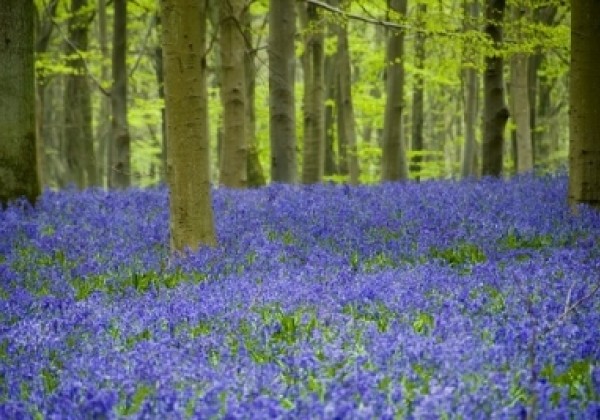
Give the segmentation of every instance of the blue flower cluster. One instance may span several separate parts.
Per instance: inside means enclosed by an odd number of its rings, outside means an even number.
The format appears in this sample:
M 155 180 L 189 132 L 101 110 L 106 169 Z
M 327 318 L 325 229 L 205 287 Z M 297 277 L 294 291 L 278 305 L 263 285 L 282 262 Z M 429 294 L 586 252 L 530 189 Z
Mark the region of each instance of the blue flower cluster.
M 525 417 L 599 419 L 600 413 L 600 293 L 600 215 L 582 206 L 576 215 L 565 204 L 567 180 L 565 175 L 459 182 L 437 181 L 357 187 L 325 185 L 306 186 L 274 185 L 256 190 L 215 190 L 213 197 L 219 247 L 173 257 L 169 252 L 167 191 L 163 189 L 115 191 L 46 191 L 34 209 L 21 201 L 0 212 L 0 418 L 355 418 L 514 418 Z

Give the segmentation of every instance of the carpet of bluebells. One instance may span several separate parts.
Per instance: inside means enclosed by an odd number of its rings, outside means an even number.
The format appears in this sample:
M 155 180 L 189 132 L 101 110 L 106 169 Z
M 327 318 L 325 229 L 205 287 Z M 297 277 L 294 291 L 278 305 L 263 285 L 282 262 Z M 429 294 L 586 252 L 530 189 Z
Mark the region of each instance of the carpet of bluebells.
M 169 251 L 167 190 L 163 188 L 106 192 L 101 190 L 44 192 L 35 208 L 19 202 L 0 212 L 0 419 L 54 418 L 416 418 L 523 418 L 529 414 L 547 419 L 558 418 L 596 419 L 600 417 L 600 293 L 594 293 L 600 281 L 600 215 L 582 206 L 576 216 L 566 205 L 567 178 L 561 175 L 504 180 L 441 181 L 354 187 L 327 185 L 307 186 L 274 185 L 253 191 L 215 190 L 213 197 L 219 247 L 173 257 Z

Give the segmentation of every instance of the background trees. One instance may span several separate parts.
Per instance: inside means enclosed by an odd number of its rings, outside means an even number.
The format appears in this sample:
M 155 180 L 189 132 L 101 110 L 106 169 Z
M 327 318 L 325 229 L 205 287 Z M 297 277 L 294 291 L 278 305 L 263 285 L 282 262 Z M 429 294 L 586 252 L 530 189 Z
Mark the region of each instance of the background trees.
M 9 201 L 24 195 L 32 204 L 36 199 L 40 191 L 36 166 L 34 56 L 34 5 L 32 0 L 9 0 L 0 2 L 0 37 L 2 44 L 0 48 L 0 126 L 0 205 L 4 205 Z
M 279 182 L 295 182 L 297 175 L 296 138 L 295 73 L 296 62 L 294 41 L 296 28 L 295 0 L 271 0 L 269 4 L 269 43 L 268 47 L 269 71 L 268 79 L 269 99 L 269 134 L 271 153 L 270 167 L 272 180 Z
M 301 10 L 311 11 L 312 22 L 302 27 L 294 2 L 257 0 L 208 2 L 207 16 L 211 15 L 206 56 L 209 145 L 214 158 L 210 162 L 211 180 L 225 184 L 262 184 L 263 167 L 266 181 L 297 182 L 300 168 L 314 180 L 373 183 L 382 179 L 451 178 L 480 174 L 509 175 L 521 169 L 554 170 L 565 165 L 567 154 L 567 93 L 570 5 L 557 0 L 539 3 L 528 0 L 507 0 L 505 16 L 490 14 L 506 2 L 412 0 L 408 1 L 300 1 Z M 39 116 L 38 127 L 43 185 L 58 187 L 74 181 L 78 185 L 147 186 L 165 181 L 165 151 L 160 33 L 161 14 L 154 0 L 127 2 L 126 14 L 122 2 L 79 0 L 37 1 L 39 21 L 37 63 Z M 485 90 L 479 89 L 486 63 L 494 63 L 494 76 L 511 75 L 506 96 L 488 122 L 505 120 L 507 102 L 512 112 L 505 127 L 496 123 L 494 136 L 482 125 Z M 244 88 L 229 85 L 228 69 L 242 69 L 226 61 L 243 56 Z M 73 80 L 81 84 L 90 105 L 73 106 Z M 308 67 L 305 58 L 314 53 L 314 35 L 323 36 L 322 50 Z M 395 41 L 395 57 L 386 57 L 385 40 Z M 499 43 L 484 31 L 503 31 L 505 42 Z M 403 35 L 404 54 L 399 61 L 397 48 Z M 244 110 L 245 118 L 232 117 L 232 109 Z M 497 139 L 513 134 L 512 139 L 499 147 Z M 72 141 L 74 134 L 84 132 L 86 140 Z M 227 181 L 229 169 L 235 172 L 236 183 Z M 505 86 L 496 80 L 488 92 Z M 108 140 L 111 121 L 115 124 L 112 140 Z M 314 129 L 305 122 L 323 120 Z M 72 122 L 80 111 L 89 116 Z M 302 92 L 311 93 L 307 97 L 305 105 L 301 103 Z M 87 43 L 78 41 L 82 32 L 87 34 Z M 130 178 L 116 181 L 117 174 Z

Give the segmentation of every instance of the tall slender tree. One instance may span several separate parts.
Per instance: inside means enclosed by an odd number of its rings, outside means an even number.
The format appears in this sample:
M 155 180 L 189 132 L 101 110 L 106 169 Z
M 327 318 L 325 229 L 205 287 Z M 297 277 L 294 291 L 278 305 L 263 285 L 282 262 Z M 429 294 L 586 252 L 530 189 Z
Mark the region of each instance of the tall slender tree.
M 221 148 L 220 173 L 219 183 L 226 186 L 240 188 L 247 186 L 247 180 L 246 101 L 245 54 L 246 48 L 242 24 L 242 15 L 245 7 L 244 0 L 226 0 L 219 3 L 220 21 L 221 88 L 221 99 L 223 106 L 223 134 Z
M 246 135 L 248 147 L 247 160 L 247 175 L 249 187 L 258 187 L 266 184 L 263 168 L 260 161 L 256 135 L 256 81 L 257 73 L 255 61 L 258 49 L 254 46 L 253 25 L 253 17 L 250 11 L 249 5 L 246 6 L 242 15 L 242 24 L 246 42 L 246 52 L 244 60 L 244 65 L 246 81 Z M 261 39 L 259 37 L 256 42 L 259 43 Z M 266 24 L 266 15 L 263 24 Z
M 382 162 L 382 181 L 406 180 L 408 176 L 405 147 L 403 142 L 402 129 L 402 117 L 404 105 L 403 97 L 404 87 L 404 30 L 395 28 L 390 30 L 387 43 L 386 62 L 386 90 L 387 94 L 384 118 Z M 407 9 L 407 0 L 389 0 L 389 7 L 396 17 L 405 17 Z
M 572 0 L 571 29 L 572 44 L 570 90 L 570 136 L 569 159 L 569 200 L 572 205 L 585 203 L 600 209 L 600 85 L 598 81 L 598 70 L 600 66 L 600 44 L 597 37 L 600 32 L 600 2 L 593 0 Z
M 303 57 L 304 95 L 303 101 L 304 105 L 304 132 L 302 182 L 306 184 L 321 182 L 324 172 L 325 133 L 324 114 L 324 26 L 318 14 L 317 6 L 311 3 L 307 4 L 299 3 L 301 20 L 303 21 L 304 39 L 305 45 Z
M 517 172 L 521 173 L 533 170 L 533 159 L 530 120 L 529 90 L 528 86 L 529 78 L 528 70 L 529 58 L 527 53 L 521 52 L 517 52 L 511 57 L 510 64 L 510 80 L 511 110 L 512 118 L 515 124 L 516 149 L 517 163 Z M 519 38 L 524 38 L 521 33 L 524 22 L 528 12 L 526 8 L 522 7 L 512 6 L 512 15 L 513 21 L 517 23 Z
M 534 52 L 529 56 L 528 71 L 529 104 L 530 108 L 530 125 L 533 148 L 533 160 L 536 165 L 543 164 L 549 156 L 550 151 L 548 145 L 547 137 L 548 133 L 547 126 L 547 117 L 548 117 L 550 82 L 547 76 L 543 75 L 539 71 L 548 58 L 548 53 L 538 46 Z M 549 3 L 537 8 L 532 12 L 534 24 L 549 27 L 555 26 L 557 22 L 558 8 L 556 4 Z
M 46 88 L 51 79 L 42 74 L 38 74 L 36 80 L 36 145 L 37 163 L 40 185 L 46 185 L 48 173 L 45 156 L 45 141 L 44 137 L 46 132 L 45 122 L 43 117 L 44 113 Z M 51 0 L 38 9 L 36 16 L 36 38 L 35 47 L 36 55 L 40 55 L 48 51 L 53 30 L 55 26 L 53 20 L 56 14 L 58 4 L 58 0 Z
M 33 204 L 41 193 L 36 166 L 35 115 L 34 38 L 34 22 L 35 8 L 33 0 L 2 0 L 0 4 L 0 37 L 2 44 L 0 51 L 0 92 L 2 92 L 0 99 L 0 204 L 5 205 L 10 201 L 24 196 Z
M 464 117 L 465 133 L 461 169 L 461 176 L 464 178 L 472 176 L 476 174 L 475 162 L 477 146 L 476 137 L 479 108 L 480 79 L 475 60 L 476 53 L 472 47 L 467 44 L 464 50 L 462 76 L 463 74 Z M 463 5 L 464 21 L 464 31 L 475 31 L 477 27 L 476 22 L 479 16 L 479 0 L 466 0 Z
M 126 63 L 127 47 L 127 0 L 114 0 L 114 18 L 112 62 L 113 86 L 111 91 L 112 119 L 111 161 L 110 170 L 110 187 L 125 188 L 129 186 L 131 182 L 130 145 L 130 137 L 127 116 L 127 80 L 128 76 Z
M 493 43 L 494 51 L 490 52 L 486 58 L 486 65 L 484 77 L 484 135 L 482 151 L 482 175 L 500 176 L 502 172 L 503 160 L 504 134 L 505 127 L 509 114 L 505 101 L 504 86 L 504 61 L 498 49 L 502 47 L 503 38 L 502 23 L 506 5 L 504 0 L 486 0 L 485 16 L 486 20 L 485 31 Z
M 98 122 L 96 130 L 96 138 L 98 146 L 97 158 L 98 176 L 98 184 L 104 186 L 108 186 L 108 177 L 110 176 L 109 165 L 110 160 L 109 156 L 111 140 L 111 99 L 109 95 L 102 92 L 97 118 Z M 99 48 L 102 59 L 100 65 L 100 82 L 104 85 L 110 82 L 110 59 L 108 33 L 107 0 L 98 0 L 97 11 L 98 39 Z
M 180 251 L 186 248 L 195 249 L 202 245 L 215 245 L 216 239 L 211 199 L 207 95 L 206 76 L 206 0 L 161 0 L 162 7 L 165 101 L 167 124 L 167 177 L 170 190 L 170 209 L 171 243 L 174 250 Z
M 350 184 L 358 184 L 359 180 L 360 170 L 358 160 L 356 126 L 351 82 L 352 76 L 352 68 L 351 64 L 348 37 L 347 22 L 337 26 L 337 55 L 336 66 L 338 70 L 338 138 L 339 144 L 345 149 L 340 154 L 340 160 L 343 155 L 347 163 L 347 167 Z
M 66 44 L 67 60 L 70 71 L 66 79 L 64 103 L 65 115 L 65 132 L 67 171 L 68 181 L 74 183 L 80 188 L 96 185 L 96 164 L 93 144 L 92 109 L 91 94 L 85 62 L 82 54 L 88 50 L 88 34 L 91 17 L 87 0 L 71 0 L 71 14 L 68 25 L 68 39 Z
M 271 181 L 291 183 L 296 182 L 297 174 L 296 129 L 294 84 L 295 78 L 295 47 L 294 43 L 296 28 L 295 0 L 271 0 L 269 12 L 269 46 L 268 50 L 269 60 L 269 130 L 271 146 Z
M 423 151 L 424 146 L 423 137 L 424 109 L 424 88 L 423 73 L 425 58 L 425 43 L 426 39 L 425 30 L 425 18 L 427 11 L 427 4 L 419 2 L 416 6 L 416 11 L 417 31 L 414 36 L 414 40 L 415 68 L 416 72 L 414 76 L 412 110 L 412 124 L 411 129 L 412 133 L 411 144 L 411 149 L 415 154 L 412 159 L 412 166 L 411 171 L 415 172 L 415 179 L 418 181 L 420 177 L 422 157 L 419 153 Z

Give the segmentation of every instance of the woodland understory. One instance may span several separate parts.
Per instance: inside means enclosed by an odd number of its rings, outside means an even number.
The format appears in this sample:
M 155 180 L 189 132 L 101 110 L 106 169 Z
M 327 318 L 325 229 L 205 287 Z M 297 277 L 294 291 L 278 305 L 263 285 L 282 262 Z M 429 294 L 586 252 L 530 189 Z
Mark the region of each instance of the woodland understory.
M 45 191 L 33 209 L 26 201 L 14 202 L 0 214 L 0 418 L 33 418 L 564 418 L 597 419 L 600 412 L 600 277 L 600 216 L 583 205 L 575 216 L 566 203 L 567 178 L 563 175 L 480 180 L 385 183 L 377 186 L 293 185 L 276 184 L 255 190 L 215 189 L 212 196 L 219 246 L 182 254 L 170 253 L 167 190 L 159 188 L 106 191 L 100 189 Z

